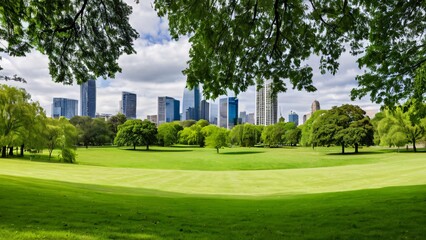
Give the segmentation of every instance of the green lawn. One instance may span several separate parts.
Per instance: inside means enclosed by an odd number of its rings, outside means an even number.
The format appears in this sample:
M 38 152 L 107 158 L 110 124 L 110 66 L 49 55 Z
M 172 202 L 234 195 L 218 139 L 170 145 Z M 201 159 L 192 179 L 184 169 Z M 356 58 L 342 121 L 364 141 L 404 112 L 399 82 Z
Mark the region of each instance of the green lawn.
M 369 154 L 353 155 L 335 155 L 336 149 L 321 148 L 314 150 L 306 148 L 288 149 L 239 148 L 222 150 L 223 154 L 216 154 L 214 149 L 184 148 L 156 148 L 151 152 L 108 148 L 78 149 L 78 164 L 65 164 L 12 159 L 0 159 L 0 239 L 424 239 L 426 222 L 426 153 L 397 153 L 368 148 Z
M 340 147 L 334 148 L 317 148 L 313 150 L 309 148 L 230 148 L 222 149 L 220 154 L 217 154 L 215 149 L 180 146 L 167 148 L 159 147 L 151 147 L 151 151 L 145 151 L 144 147 L 137 149 L 139 151 L 127 150 L 119 151 L 115 148 L 103 148 L 101 157 L 97 148 L 81 148 L 77 151 L 79 164 L 115 167 L 155 169 L 203 170 L 250 170 L 281 169 L 310 168 L 345 165 L 356 164 L 367 164 L 392 160 L 408 159 L 412 157 L 394 152 L 393 154 L 383 154 L 389 151 L 378 148 L 363 148 L 361 153 L 357 155 L 353 154 L 349 154 L 342 156 L 340 153 Z M 348 148 L 347 151 L 353 151 L 353 149 Z

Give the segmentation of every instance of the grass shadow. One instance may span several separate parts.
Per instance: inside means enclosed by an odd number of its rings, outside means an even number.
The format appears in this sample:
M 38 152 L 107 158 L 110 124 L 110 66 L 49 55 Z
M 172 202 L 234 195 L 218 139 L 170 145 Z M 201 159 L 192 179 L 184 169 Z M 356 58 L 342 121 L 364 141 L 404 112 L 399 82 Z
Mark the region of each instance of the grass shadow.
M 242 152 L 224 152 L 220 154 L 233 155 L 240 155 L 253 154 L 264 153 L 264 151 L 246 151 Z
M 326 153 L 326 155 L 341 155 L 339 156 L 346 155 L 356 156 L 359 155 L 373 155 L 384 154 L 387 152 L 381 151 L 370 151 L 368 152 L 357 152 L 359 153 L 351 152 L 346 152 L 343 154 L 340 152 L 330 153 Z
M 142 149 L 138 149 L 129 148 L 125 149 L 121 149 L 123 150 L 139 152 L 168 152 L 172 153 L 183 152 L 191 152 L 194 150 L 184 149 L 148 149 L 150 150 Z

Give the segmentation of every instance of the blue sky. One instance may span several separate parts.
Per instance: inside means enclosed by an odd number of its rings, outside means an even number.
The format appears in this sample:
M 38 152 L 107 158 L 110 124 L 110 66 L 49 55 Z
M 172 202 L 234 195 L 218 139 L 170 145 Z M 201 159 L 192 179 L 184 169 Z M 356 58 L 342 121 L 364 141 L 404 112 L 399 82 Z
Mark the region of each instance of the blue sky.
M 139 33 L 141 37 L 134 43 L 137 54 L 121 56 L 119 63 L 122 68 L 122 73 L 117 74 L 115 79 L 102 80 L 97 81 L 97 112 L 114 114 L 118 112 L 122 90 L 137 93 L 137 117 L 144 119 L 148 115 L 157 114 L 157 96 L 171 96 L 181 101 L 186 79 L 181 72 L 186 67 L 186 63 L 189 59 L 189 47 L 188 38 L 184 37 L 176 41 L 169 39 L 167 19 L 160 19 L 151 7 L 151 3 L 145 0 L 136 5 L 133 0 L 127 0 L 128 4 L 133 5 L 133 13 L 130 19 L 131 24 Z M 298 113 L 300 117 L 309 112 L 311 103 L 315 100 L 319 101 L 322 109 L 328 109 L 333 106 L 347 103 L 356 104 L 365 109 L 375 111 L 381 107 L 370 102 L 368 98 L 352 102 L 349 96 L 350 90 L 358 85 L 354 77 L 362 71 L 357 68 L 356 59 L 348 54 L 343 54 L 340 60 L 340 71 L 335 75 L 320 75 L 318 68 L 318 60 L 314 57 L 308 61 L 314 68 L 314 84 L 318 90 L 313 93 L 294 91 L 288 83 L 288 92 L 279 94 L 279 108 L 286 119 L 291 110 Z M 50 117 L 52 97 L 63 97 L 79 99 L 79 85 L 67 86 L 52 82 L 47 66 L 47 58 L 38 52 L 32 52 L 25 57 L 13 58 L 3 55 L 1 62 L 4 74 L 17 74 L 25 78 L 28 82 L 27 84 L 6 82 L 5 83 L 25 88 L 32 96 L 33 100 L 40 102 Z M 239 95 L 239 111 L 255 112 L 255 87 L 250 87 L 248 91 Z

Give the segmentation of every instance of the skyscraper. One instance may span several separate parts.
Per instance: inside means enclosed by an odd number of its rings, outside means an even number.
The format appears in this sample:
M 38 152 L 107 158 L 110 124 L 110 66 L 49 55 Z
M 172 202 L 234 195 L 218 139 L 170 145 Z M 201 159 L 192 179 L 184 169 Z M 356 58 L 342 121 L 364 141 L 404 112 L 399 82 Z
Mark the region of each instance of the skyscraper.
M 218 125 L 218 105 L 213 103 L 210 103 L 210 107 L 209 116 L 210 117 L 209 122 L 214 125 Z
M 180 109 L 180 101 L 175 99 L 171 97 L 163 96 L 165 97 L 158 97 L 158 112 L 157 116 L 158 124 L 156 125 L 159 125 L 166 122 L 178 121 L 180 118 L 179 107 Z
M 219 100 L 219 127 L 221 127 L 231 129 L 238 123 L 238 99 L 235 97 L 226 97 L 228 98 L 223 98 Z
M 316 100 L 312 103 L 311 108 L 311 116 L 315 111 L 320 110 L 320 105 L 319 101 Z
M 244 112 L 240 112 L 239 118 L 241 119 L 241 123 L 243 124 L 247 122 L 247 115 L 246 111 L 242 111 Z
M 187 88 L 184 89 L 182 107 L 182 120 L 191 120 L 189 119 L 195 120 L 199 120 L 200 118 L 199 113 L 200 115 L 200 91 L 198 86 L 194 86 L 194 87 L 191 91 Z
M 298 126 L 299 122 L 299 118 L 297 113 L 291 111 L 289 115 L 289 122 L 291 122 L 295 123 L 296 126 Z
M 277 123 L 277 117 L 278 101 L 276 96 L 272 96 L 272 83 L 268 80 L 262 87 L 256 91 L 256 117 L 255 115 L 256 121 L 256 125 L 269 125 Z
M 128 119 L 135 119 L 136 117 L 136 112 L 137 102 L 136 98 L 137 98 L 136 94 L 128 92 L 123 91 L 122 94 L 122 99 L 120 102 L 120 112 L 125 115 Z
M 58 118 L 62 116 L 68 119 L 70 119 L 75 116 L 78 115 L 78 100 L 63 98 L 53 98 L 52 111 L 52 118 Z
M 83 116 L 89 116 L 93 118 L 95 118 L 96 114 L 96 80 L 90 80 L 80 85 L 80 104 L 81 102 L 80 109 L 80 115 Z
M 209 102 L 207 100 L 203 100 L 201 101 L 200 114 L 200 119 L 203 119 L 209 121 L 210 119 L 209 120 L 210 113 L 209 115 L 210 106 Z
M 248 113 L 250 114 L 247 114 L 247 123 L 254 124 L 255 124 L 255 116 L 254 115 L 256 114 L 252 113 Z

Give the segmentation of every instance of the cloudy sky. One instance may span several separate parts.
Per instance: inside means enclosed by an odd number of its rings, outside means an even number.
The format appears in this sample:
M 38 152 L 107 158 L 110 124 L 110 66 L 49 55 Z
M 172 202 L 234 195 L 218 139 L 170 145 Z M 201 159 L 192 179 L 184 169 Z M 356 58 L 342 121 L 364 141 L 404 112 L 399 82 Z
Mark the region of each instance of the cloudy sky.
M 132 0 L 128 0 L 129 4 L 133 6 L 133 13 L 130 20 L 132 25 L 139 33 L 140 37 L 135 43 L 136 55 L 125 55 L 120 58 L 119 63 L 122 68 L 122 73 L 116 75 L 116 79 L 97 79 L 97 112 L 116 114 L 119 109 L 119 102 L 122 90 L 137 93 L 137 117 L 145 119 L 146 115 L 157 114 L 157 96 L 170 96 L 182 101 L 182 97 L 186 79 L 181 72 L 186 66 L 189 56 L 188 52 L 190 47 L 187 37 L 181 38 L 178 42 L 169 39 L 167 19 L 160 19 L 152 8 L 150 2 L 146 1 L 136 4 Z M 318 68 L 318 61 L 313 58 L 311 62 L 314 69 L 314 84 L 318 90 L 312 93 L 293 91 L 288 84 L 289 92 L 279 94 L 279 111 L 287 120 L 290 110 L 298 113 L 300 118 L 310 111 L 310 105 L 315 100 L 319 101 L 322 109 L 327 109 L 333 106 L 349 103 L 358 105 L 366 110 L 378 110 L 380 106 L 370 102 L 368 97 L 351 103 L 349 95 L 351 89 L 357 86 L 355 76 L 361 72 L 358 68 L 354 58 L 345 53 L 340 60 L 340 71 L 335 75 L 320 75 Z M 26 57 L 14 58 L 4 55 L 0 63 L 4 69 L 1 74 L 10 75 L 17 74 L 27 80 L 28 84 L 7 82 L 1 82 L 8 84 L 25 88 L 31 95 L 33 100 L 39 101 L 49 117 L 51 113 L 51 105 L 53 97 L 62 97 L 76 99 L 80 98 L 79 85 L 69 86 L 53 82 L 48 72 L 48 61 L 46 57 L 37 52 L 33 52 Z M 239 95 L 239 111 L 255 112 L 255 87 L 251 87 L 248 91 Z

